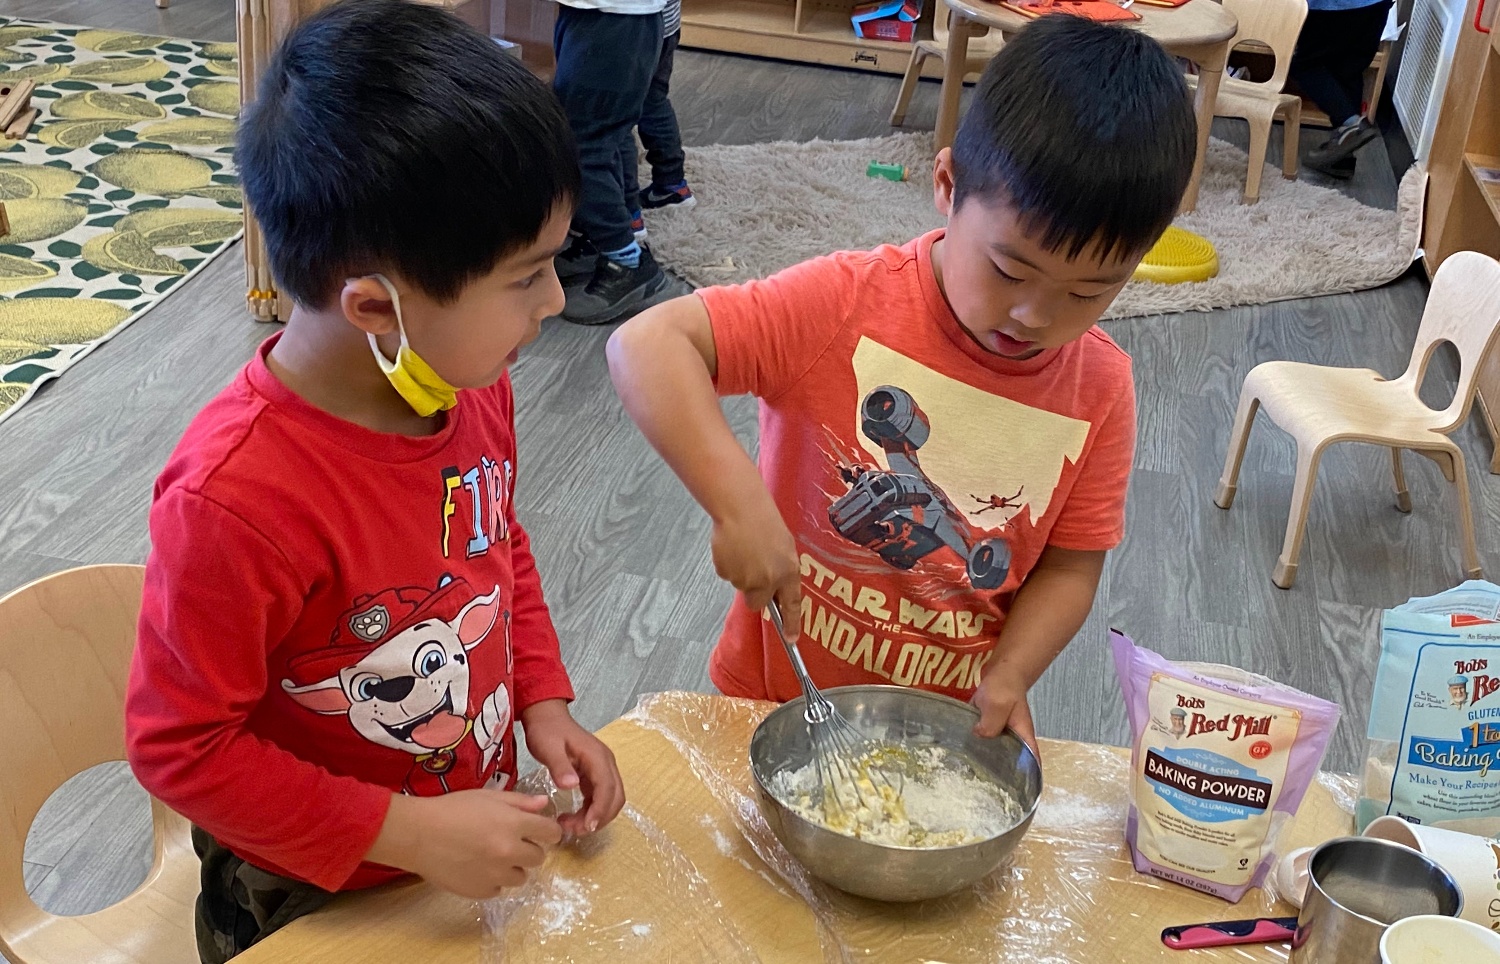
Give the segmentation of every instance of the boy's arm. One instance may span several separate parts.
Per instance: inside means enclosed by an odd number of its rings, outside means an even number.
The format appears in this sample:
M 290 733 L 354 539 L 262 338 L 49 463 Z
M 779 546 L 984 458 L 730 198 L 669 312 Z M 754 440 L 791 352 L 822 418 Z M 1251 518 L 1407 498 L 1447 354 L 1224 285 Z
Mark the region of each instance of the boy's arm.
M 551 700 L 572 701 L 575 694 L 560 654 L 560 643 L 543 595 L 540 578 L 527 534 L 508 507 L 511 557 L 514 581 L 510 634 L 514 662 L 513 683 L 517 716 L 536 703 Z
M 995 737 L 1008 725 L 1029 744 L 1036 746 L 1036 735 L 1025 695 L 1081 628 L 1090 611 L 1106 556 L 1103 550 L 1071 550 L 1048 546 L 1015 596 L 996 645 L 995 654 L 972 700 L 982 715 L 974 731 L 981 737 Z
M 137 641 L 126 698 L 127 755 L 137 777 L 148 791 L 228 846 L 260 855 L 296 876 L 328 889 L 338 889 L 356 868 L 382 828 L 391 792 L 312 764 L 250 733 L 247 721 L 265 698 L 281 698 L 279 681 L 268 677 L 268 652 L 297 619 L 305 593 L 274 541 L 204 496 L 170 490 L 151 508 L 152 552 L 148 565 Z
M 1048 544 L 1016 594 L 997 643 L 994 656 L 972 700 L 982 713 L 975 734 L 992 738 L 1008 723 L 1035 748 L 1034 727 L 1025 695 L 1083 625 L 1090 611 L 1108 549 L 1118 544 L 1124 533 L 1125 504 L 1136 436 L 1134 389 L 1127 359 L 1111 372 L 1116 386 L 1113 403 L 1101 419 L 1066 500 L 1048 536 Z
M 719 363 L 709 312 L 698 296 L 690 294 L 645 311 L 622 326 L 609 340 L 608 355 L 612 379 L 629 415 L 711 518 L 713 525 L 713 558 L 717 573 L 745 594 L 747 606 L 758 611 L 774 596 L 785 612 L 800 612 L 799 562 L 793 538 L 756 467 L 735 436 L 721 411 L 715 387 Z M 787 631 L 794 639 L 800 620 L 787 619 Z
M 560 653 L 560 643 L 544 597 L 540 577 L 527 533 L 516 518 L 514 489 L 505 504 L 513 578 L 513 592 L 508 639 L 514 661 L 512 680 L 516 718 L 523 725 L 528 749 L 561 789 L 581 788 L 586 805 L 580 812 L 559 817 L 560 829 L 572 834 L 591 833 L 617 816 L 625 801 L 623 783 L 611 750 L 574 720 L 567 706 L 575 694 Z M 514 399 L 507 382 L 502 403 L 505 418 L 514 433 Z M 399 828 L 409 815 L 394 802 L 388 823 L 397 825 L 391 836 L 400 839 Z M 378 841 L 372 855 L 383 850 L 384 839 Z
M 623 783 L 612 752 L 602 741 L 574 721 L 567 705 L 575 696 L 561 655 L 558 638 L 543 596 L 540 579 L 527 535 L 510 513 L 512 566 L 514 571 L 513 640 L 516 717 L 524 728 L 527 747 L 562 789 L 580 788 L 586 805 L 579 813 L 561 816 L 561 829 L 571 834 L 591 833 L 613 820 L 625 803 Z

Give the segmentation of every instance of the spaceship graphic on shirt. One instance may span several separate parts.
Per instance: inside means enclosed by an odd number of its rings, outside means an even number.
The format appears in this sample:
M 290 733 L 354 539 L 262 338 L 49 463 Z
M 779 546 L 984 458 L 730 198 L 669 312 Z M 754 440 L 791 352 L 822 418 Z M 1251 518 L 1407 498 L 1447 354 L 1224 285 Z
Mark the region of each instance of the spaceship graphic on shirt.
M 838 474 L 848 491 L 831 498 L 827 516 L 835 531 L 846 541 L 874 552 L 886 565 L 903 570 L 916 569 L 923 560 L 951 559 L 963 565 L 968 584 L 975 590 L 998 590 L 1011 571 L 1011 540 L 1018 537 L 1017 527 L 1033 525 L 1047 513 L 1065 465 L 1079 459 L 1090 423 L 1040 409 L 968 385 L 872 340 L 863 338 L 851 359 L 860 393 L 857 418 L 861 446 L 852 459 L 841 455 Z
M 840 467 L 841 477 L 851 488 L 828 508 L 829 520 L 845 539 L 875 551 L 885 562 L 899 569 L 911 569 L 924 557 L 945 547 L 965 561 L 968 580 L 975 589 L 999 589 L 1009 573 L 1011 553 L 1001 529 L 983 530 L 971 524 L 946 493 L 923 472 L 917 452 L 930 435 L 930 422 L 910 393 L 898 387 L 882 385 L 867 393 L 861 403 L 861 428 L 864 435 L 884 450 L 888 470 L 857 465 Z M 982 508 L 1010 508 L 1014 498 L 995 497 Z
M 370 742 L 411 754 L 414 759 L 402 790 L 411 795 L 427 796 L 449 791 L 449 774 L 468 773 L 467 785 L 486 772 L 504 750 L 511 723 L 512 704 L 504 681 L 484 698 L 477 713 L 470 713 L 470 651 L 485 641 L 498 622 L 503 628 L 507 676 L 513 667 L 508 612 L 501 612 L 499 586 L 481 597 L 463 580 L 444 576 L 435 590 L 409 586 L 360 597 L 339 619 L 328 646 L 295 657 L 288 665 L 289 678 L 281 680 L 282 691 L 304 708 L 322 715 L 346 715 L 357 733 Z

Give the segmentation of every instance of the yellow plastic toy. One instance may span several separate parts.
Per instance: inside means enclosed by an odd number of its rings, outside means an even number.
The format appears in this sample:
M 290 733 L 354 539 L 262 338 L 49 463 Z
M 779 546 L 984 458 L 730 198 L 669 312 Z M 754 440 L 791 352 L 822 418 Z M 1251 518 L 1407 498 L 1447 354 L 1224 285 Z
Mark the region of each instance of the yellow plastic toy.
M 1206 238 L 1172 225 L 1166 231 L 1141 262 L 1134 273 L 1133 280 L 1167 284 L 1204 281 L 1218 275 L 1219 263 L 1214 246 Z

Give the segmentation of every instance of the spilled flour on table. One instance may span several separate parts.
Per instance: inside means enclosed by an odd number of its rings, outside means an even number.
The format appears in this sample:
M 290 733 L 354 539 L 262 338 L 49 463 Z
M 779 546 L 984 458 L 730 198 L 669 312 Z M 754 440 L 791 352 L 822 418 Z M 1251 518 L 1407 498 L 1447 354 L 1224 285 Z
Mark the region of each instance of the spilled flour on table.
M 700 817 L 700 825 L 707 829 L 714 841 L 717 848 L 722 855 L 728 857 L 735 856 L 734 844 L 730 838 L 716 823 L 711 816 L 705 814 Z
M 537 904 L 537 922 L 543 938 L 568 933 L 588 915 L 591 905 L 587 891 L 581 883 L 561 876 L 554 876 L 547 882 L 547 888 L 539 897 Z
M 1036 811 L 1033 826 L 1034 830 L 1053 830 L 1095 828 L 1116 828 L 1124 824 L 1127 807 L 1125 801 L 1111 802 L 1093 799 L 1089 794 L 1070 791 L 1055 785 L 1047 788 Z

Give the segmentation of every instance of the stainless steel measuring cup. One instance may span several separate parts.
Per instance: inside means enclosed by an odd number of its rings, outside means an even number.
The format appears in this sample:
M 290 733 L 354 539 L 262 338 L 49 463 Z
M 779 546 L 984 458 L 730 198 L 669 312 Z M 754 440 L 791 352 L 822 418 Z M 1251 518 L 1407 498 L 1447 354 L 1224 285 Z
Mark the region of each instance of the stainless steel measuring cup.
M 1314 850 L 1309 860 L 1309 882 L 1293 943 L 1290 964 L 1380 964 L 1379 942 L 1387 927 L 1399 919 L 1419 915 L 1458 916 L 1464 899 L 1455 881 L 1443 868 L 1416 850 L 1384 840 L 1361 837 L 1332 839 Z

